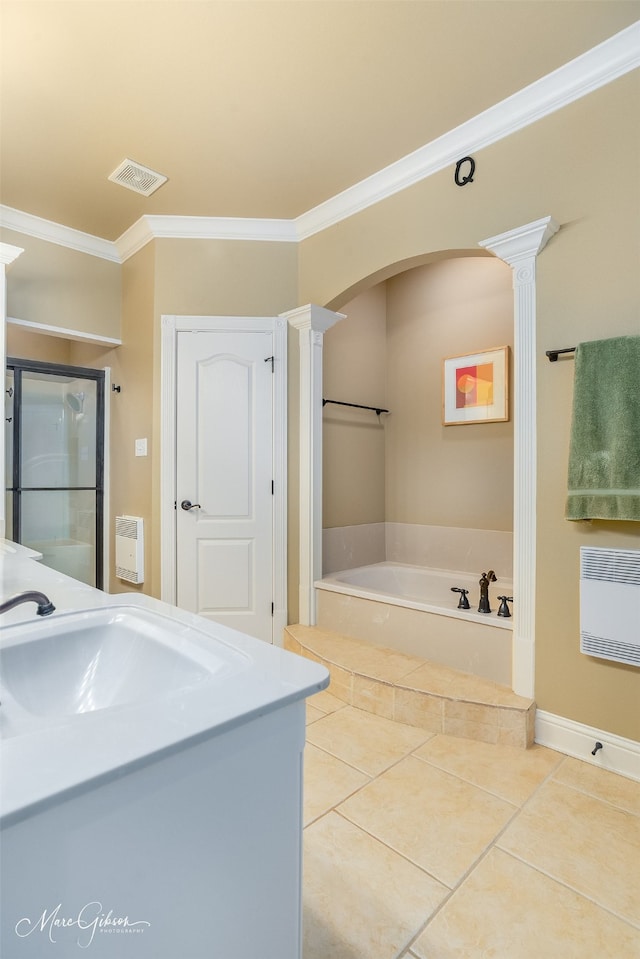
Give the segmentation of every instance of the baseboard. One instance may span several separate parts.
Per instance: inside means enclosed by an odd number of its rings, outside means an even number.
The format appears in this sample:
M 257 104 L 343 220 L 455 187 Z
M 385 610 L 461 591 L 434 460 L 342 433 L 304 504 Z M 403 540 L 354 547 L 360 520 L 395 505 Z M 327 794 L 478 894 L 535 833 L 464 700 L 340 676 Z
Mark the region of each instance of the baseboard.
M 625 738 L 537 709 L 535 727 L 535 742 L 587 762 L 596 767 L 610 771 L 640 782 L 640 742 Z M 595 756 L 591 754 L 596 742 L 602 743 L 602 749 L 598 749 Z

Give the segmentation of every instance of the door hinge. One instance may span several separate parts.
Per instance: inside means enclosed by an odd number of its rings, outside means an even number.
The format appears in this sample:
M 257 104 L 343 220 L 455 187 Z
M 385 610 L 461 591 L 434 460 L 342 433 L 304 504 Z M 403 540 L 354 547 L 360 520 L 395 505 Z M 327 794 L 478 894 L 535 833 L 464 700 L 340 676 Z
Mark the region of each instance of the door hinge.
M 271 492 L 273 496 L 274 494 L 274 488 L 275 484 L 273 479 L 272 481 L 271 486 Z
M 266 363 L 271 361 L 271 365 L 272 373 L 274 372 L 274 363 L 275 359 L 274 355 L 269 357 L 265 358 L 264 362 Z
M 274 615 L 274 604 L 272 601 L 271 606 L 271 612 L 272 618 Z
M 177 501 L 174 501 L 174 510 L 178 509 L 177 508 Z

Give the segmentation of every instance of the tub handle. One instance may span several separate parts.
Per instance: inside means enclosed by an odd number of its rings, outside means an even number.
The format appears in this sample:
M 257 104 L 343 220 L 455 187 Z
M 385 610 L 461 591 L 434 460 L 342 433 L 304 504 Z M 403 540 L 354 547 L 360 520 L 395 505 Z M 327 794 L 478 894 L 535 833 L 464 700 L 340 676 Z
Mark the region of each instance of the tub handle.
M 509 597 L 505 596 L 498 596 L 498 600 L 500 600 L 500 606 L 497 615 L 506 618 L 511 617 L 511 613 L 508 606 L 509 602 L 513 603 L 513 597 Z
M 469 602 L 467 598 L 468 590 L 458 587 L 451 587 L 452 592 L 460 594 L 460 599 L 457 608 L 466 610 L 470 608 Z

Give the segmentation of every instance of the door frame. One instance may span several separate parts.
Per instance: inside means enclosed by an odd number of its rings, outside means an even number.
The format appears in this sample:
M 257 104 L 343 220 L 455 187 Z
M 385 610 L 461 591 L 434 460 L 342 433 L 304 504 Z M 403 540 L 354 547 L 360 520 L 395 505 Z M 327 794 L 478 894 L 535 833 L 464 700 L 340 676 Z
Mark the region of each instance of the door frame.
M 177 333 L 199 331 L 207 332 L 224 331 L 236 333 L 249 332 L 272 333 L 274 346 L 273 459 L 274 502 L 273 543 L 273 641 L 274 645 L 283 646 L 283 631 L 288 622 L 287 613 L 287 322 L 280 317 L 205 316 L 161 315 L 161 364 L 160 387 L 161 404 L 160 419 L 160 510 L 161 600 L 176 605 L 176 545 L 176 443 Z

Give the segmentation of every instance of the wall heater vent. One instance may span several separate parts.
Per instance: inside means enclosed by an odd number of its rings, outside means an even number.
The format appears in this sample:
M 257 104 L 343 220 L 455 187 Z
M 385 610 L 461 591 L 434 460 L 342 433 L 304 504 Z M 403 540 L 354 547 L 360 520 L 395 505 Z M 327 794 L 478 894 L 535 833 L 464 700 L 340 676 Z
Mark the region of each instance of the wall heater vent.
M 129 582 L 139 584 L 144 582 L 144 549 L 143 518 L 123 515 L 115 518 L 115 549 L 116 577 Z
M 640 550 L 626 550 L 580 547 L 580 649 L 584 654 L 640 667 Z

